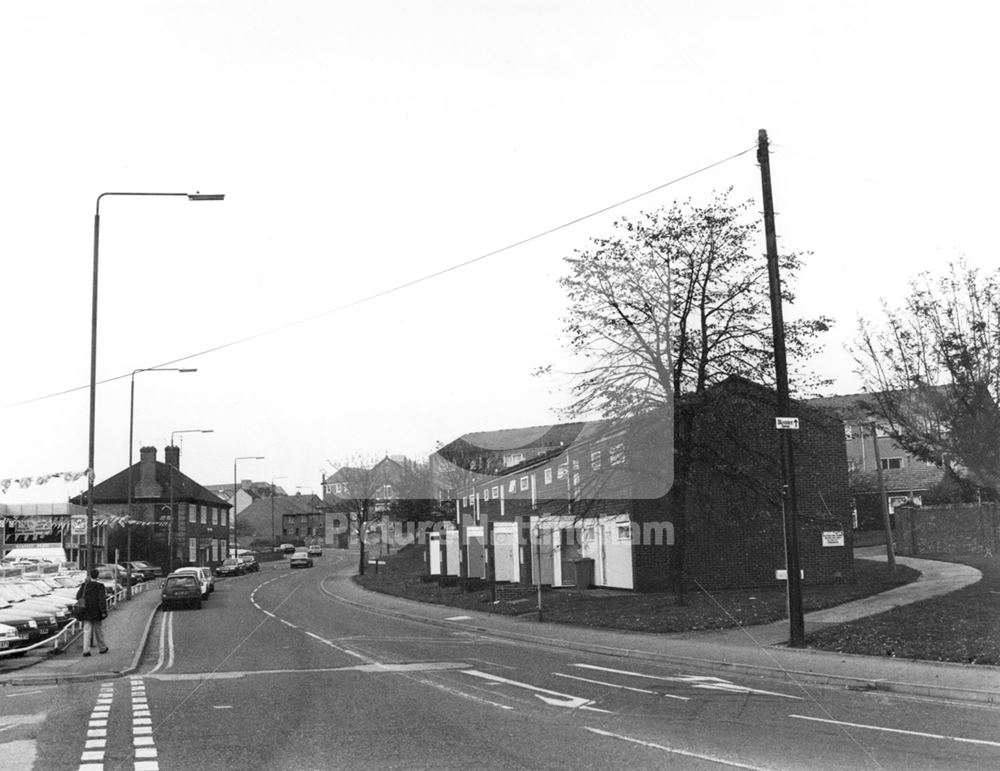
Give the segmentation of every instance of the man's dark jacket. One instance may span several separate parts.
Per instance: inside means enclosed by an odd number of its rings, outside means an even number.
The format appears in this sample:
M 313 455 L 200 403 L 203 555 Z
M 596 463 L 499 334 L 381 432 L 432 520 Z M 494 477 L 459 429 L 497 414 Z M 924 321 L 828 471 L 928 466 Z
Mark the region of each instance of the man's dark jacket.
M 86 606 L 82 614 L 78 616 L 81 620 L 92 621 L 99 621 L 107 616 L 106 591 L 104 584 L 96 580 L 89 580 L 80 586 L 76 596 L 78 600 L 83 599 Z

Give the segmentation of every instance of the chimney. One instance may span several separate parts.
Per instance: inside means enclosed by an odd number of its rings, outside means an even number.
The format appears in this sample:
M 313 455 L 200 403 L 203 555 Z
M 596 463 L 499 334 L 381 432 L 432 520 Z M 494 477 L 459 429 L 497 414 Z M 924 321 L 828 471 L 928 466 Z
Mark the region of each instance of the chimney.
M 150 446 L 140 448 L 139 479 L 135 489 L 135 498 L 158 498 L 162 496 L 162 488 L 156 479 L 156 448 Z
M 178 446 L 171 446 L 173 445 L 165 447 L 165 463 L 170 466 L 172 466 L 175 470 L 179 470 L 179 456 L 180 450 Z

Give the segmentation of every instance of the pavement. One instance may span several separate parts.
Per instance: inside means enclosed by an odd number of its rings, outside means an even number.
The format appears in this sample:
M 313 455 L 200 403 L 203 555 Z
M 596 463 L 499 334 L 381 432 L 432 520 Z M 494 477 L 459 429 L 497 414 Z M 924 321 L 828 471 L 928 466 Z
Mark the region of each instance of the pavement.
M 349 578 L 354 564 L 347 559 L 343 574 L 327 582 L 328 592 L 351 604 L 376 613 L 545 646 L 665 663 L 697 671 L 727 672 L 797 684 L 821 684 L 866 691 L 880 691 L 996 706 L 1000 705 L 1000 667 L 893 659 L 787 647 L 788 621 L 754 627 L 706 632 L 659 635 L 579 627 L 421 603 L 365 590 Z M 109 653 L 82 658 L 79 639 L 63 653 L 34 655 L 12 660 L 0 658 L 0 686 L 35 685 L 84 680 L 101 680 L 126 676 L 137 670 L 159 603 L 158 583 L 116 608 L 104 623 Z M 979 571 L 965 565 L 899 556 L 896 563 L 921 571 L 921 578 L 908 585 L 805 616 L 807 631 L 856 619 L 956 590 L 980 579 Z M 884 546 L 855 549 L 857 558 L 885 560 Z

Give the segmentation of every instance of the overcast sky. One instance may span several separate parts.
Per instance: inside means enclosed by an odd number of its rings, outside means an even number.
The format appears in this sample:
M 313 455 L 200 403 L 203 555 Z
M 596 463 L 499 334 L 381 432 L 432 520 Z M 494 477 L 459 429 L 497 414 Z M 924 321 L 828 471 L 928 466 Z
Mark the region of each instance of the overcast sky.
M 402 453 L 418 458 L 462 433 L 551 422 L 566 400 L 559 383 L 531 377 L 536 366 L 565 361 L 560 336 L 564 301 L 557 284 L 567 254 L 609 231 L 612 220 L 731 186 L 737 199 L 761 199 L 754 151 L 630 203 L 396 292 L 381 293 L 520 242 L 753 147 L 760 127 L 768 130 L 780 248 L 812 252 L 797 284 L 797 312 L 837 319 L 817 368 L 840 394 L 860 390 L 843 344 L 853 338 L 859 314 L 878 314 L 881 297 L 898 304 L 910 277 L 963 254 L 972 264 L 994 268 L 998 165 L 996 18 L 983 2 L 631 2 L 393 1 L 33 2 L 9 0 L 0 6 L 3 261 L 0 480 L 86 469 L 91 292 L 95 200 L 104 191 L 226 193 L 225 202 L 192 203 L 183 198 L 105 197 L 101 204 L 98 380 L 97 405 L 96 479 L 103 480 L 127 465 L 130 373 L 146 366 L 198 367 L 198 373 L 148 372 L 135 375 L 135 461 L 142 444 L 163 448 L 176 430 L 213 429 L 179 436 L 182 470 L 203 484 L 230 483 L 239 456 L 238 476 L 319 494 L 321 474 L 343 461 Z M 61 501 L 85 488 L 85 480 L 8 490 L 0 502 Z

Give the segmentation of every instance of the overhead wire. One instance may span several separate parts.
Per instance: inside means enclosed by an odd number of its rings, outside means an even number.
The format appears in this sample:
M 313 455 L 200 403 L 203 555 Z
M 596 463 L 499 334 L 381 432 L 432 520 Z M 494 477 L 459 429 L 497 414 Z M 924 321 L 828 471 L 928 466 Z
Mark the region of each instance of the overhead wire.
M 163 367 L 184 362 L 239 345 L 338 313 L 432 280 L 536 241 L 655 193 L 668 187 L 727 163 L 757 149 L 755 144 L 743 150 L 660 184 L 654 187 L 514 242 L 466 260 L 323 311 L 291 322 L 150 366 Z M 89 388 L 87 384 L 2 405 L 0 411 L 62 396 Z M 123 373 L 97 381 L 97 385 L 103 385 L 130 377 L 131 373 Z

